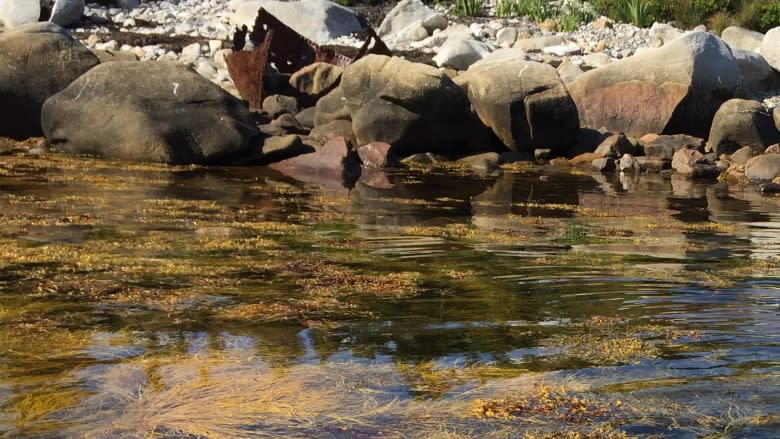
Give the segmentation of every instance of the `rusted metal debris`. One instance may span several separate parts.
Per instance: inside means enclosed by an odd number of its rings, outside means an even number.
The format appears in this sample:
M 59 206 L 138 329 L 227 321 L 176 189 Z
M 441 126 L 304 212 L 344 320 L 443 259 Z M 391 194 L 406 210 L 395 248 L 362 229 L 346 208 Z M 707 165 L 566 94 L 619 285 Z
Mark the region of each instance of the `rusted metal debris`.
M 229 73 L 241 96 L 248 101 L 250 110 L 260 110 L 265 93 L 263 85 L 268 66 L 271 62 L 282 73 L 292 73 L 315 62 L 325 62 L 344 67 L 369 53 L 390 55 L 391 51 L 370 27 L 366 29 L 368 36 L 356 55 L 352 57 L 322 47 L 293 30 L 264 9 L 260 8 L 252 31 L 249 35 L 249 39 L 256 46 L 251 50 L 244 50 L 248 30 L 245 26 L 236 30 L 233 41 L 233 53 L 225 57 Z

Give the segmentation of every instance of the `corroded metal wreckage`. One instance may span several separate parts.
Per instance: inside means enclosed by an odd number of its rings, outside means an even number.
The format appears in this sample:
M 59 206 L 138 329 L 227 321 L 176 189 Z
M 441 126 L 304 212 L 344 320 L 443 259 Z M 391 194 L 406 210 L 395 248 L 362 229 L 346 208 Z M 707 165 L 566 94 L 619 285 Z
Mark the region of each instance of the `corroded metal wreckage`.
M 325 62 L 344 67 L 369 53 L 390 55 L 391 51 L 369 25 L 364 28 L 369 35 L 355 56 L 349 56 L 321 46 L 301 35 L 264 9 L 260 8 L 252 31 L 249 35 L 249 40 L 256 46 L 250 50 L 244 50 L 248 31 L 246 26 L 236 30 L 233 40 L 233 53 L 226 57 L 228 71 L 242 98 L 248 101 L 250 110 L 260 110 L 265 92 L 263 84 L 267 70 L 271 62 L 280 73 L 292 73 L 314 62 Z

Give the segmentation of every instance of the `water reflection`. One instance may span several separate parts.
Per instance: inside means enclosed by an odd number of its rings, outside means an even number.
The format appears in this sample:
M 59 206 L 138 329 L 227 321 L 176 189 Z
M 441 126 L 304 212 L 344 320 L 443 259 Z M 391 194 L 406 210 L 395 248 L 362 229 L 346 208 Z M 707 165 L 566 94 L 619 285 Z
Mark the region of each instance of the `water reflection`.
M 57 159 L 45 166 L 21 161 L 12 175 L 0 175 L 0 382 L 0 433 L 16 437 L 110 436 L 141 437 L 155 431 L 162 437 L 228 437 L 232 434 L 338 437 L 431 433 L 442 426 L 465 435 L 533 431 L 533 424 L 476 419 L 469 414 L 475 398 L 498 398 L 500 388 L 526 391 L 540 380 L 575 381 L 583 392 L 647 409 L 647 413 L 623 412 L 608 420 L 632 435 L 672 432 L 681 438 L 727 430 L 744 437 L 771 437 L 780 403 L 768 389 L 780 375 L 780 285 L 775 260 L 780 254 L 779 200 L 742 187 L 663 176 L 554 173 L 541 168 L 489 177 L 447 172 L 377 171 L 348 190 L 326 193 L 263 168 L 190 168 L 132 167 Z M 360 289 L 376 288 L 367 272 L 383 279 L 402 272 L 420 275 L 414 295 L 364 295 Z M 195 407 L 245 398 L 248 405 L 225 412 L 224 430 L 207 430 L 217 419 L 206 416 L 182 423 Z M 340 295 L 305 296 L 311 277 L 354 288 Z M 541 417 L 553 430 L 570 431 L 581 426 Z M 690 396 L 695 393 L 719 397 L 705 403 Z M 730 406 L 740 403 L 741 413 L 728 419 Z M 162 417 L 160 407 L 180 417 Z M 692 414 L 708 415 L 706 426 Z M 251 314 L 267 308 L 278 314 Z

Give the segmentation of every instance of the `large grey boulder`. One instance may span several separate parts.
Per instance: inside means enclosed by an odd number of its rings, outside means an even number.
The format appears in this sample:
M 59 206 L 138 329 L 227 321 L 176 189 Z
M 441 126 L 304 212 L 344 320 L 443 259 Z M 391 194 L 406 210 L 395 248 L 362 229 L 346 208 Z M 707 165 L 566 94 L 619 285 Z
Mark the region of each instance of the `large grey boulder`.
M 717 155 L 730 154 L 744 146 L 750 146 L 755 155 L 761 153 L 768 146 L 780 142 L 780 133 L 775 126 L 772 114 L 764 105 L 757 101 L 738 99 L 733 99 L 724 103 L 715 115 L 706 147 Z
M 768 90 L 775 90 L 780 89 L 780 72 L 773 69 L 762 55 L 756 52 L 739 49 L 732 49 L 733 54 L 743 75 L 744 80 L 743 85 L 743 95 L 747 97 L 761 97 L 765 95 Z
M 556 69 L 550 65 L 525 60 L 523 52 L 516 49 L 504 49 L 505 55 L 497 55 L 478 62 L 456 78 L 456 82 L 466 90 L 472 106 L 483 123 L 510 149 L 532 152 L 535 148 L 557 148 L 570 147 L 576 140 L 579 129 L 577 109 Z
M 24 25 L 9 31 L 0 33 L 0 107 L 4 116 L 0 119 L 0 136 L 6 136 L 18 139 L 42 135 L 41 124 L 41 107 L 46 99 L 65 88 L 74 80 L 99 63 L 98 58 L 84 46 L 56 24 L 43 22 Z
M 780 27 L 775 27 L 767 32 L 764 37 L 761 44 L 760 51 L 762 55 L 775 70 L 780 71 Z
M 302 35 L 320 44 L 324 44 L 337 37 L 350 34 L 363 28 L 357 16 L 349 9 L 328 0 L 311 0 L 289 1 L 265 0 L 247 0 L 239 2 L 235 5 L 235 10 L 229 21 L 231 25 L 240 27 L 245 24 L 249 29 L 253 28 L 259 8 L 263 8 L 291 28 Z
M 67 27 L 79 23 L 85 9 L 85 0 L 56 0 L 52 8 L 51 16 L 49 21 L 63 27 Z
M 252 148 L 259 133 L 244 103 L 183 65 L 161 61 L 144 63 L 134 62 L 115 62 L 99 65 L 80 77 L 64 90 L 48 99 L 43 106 L 41 119 L 45 135 L 52 147 L 67 153 L 91 155 L 117 160 L 179 164 L 239 163 L 257 158 L 258 153 Z
M 469 143 L 478 130 L 465 92 L 447 76 L 434 67 L 404 60 L 400 58 L 375 55 L 369 55 L 348 66 L 343 73 L 340 87 L 358 144 L 365 144 L 375 141 L 383 141 L 393 146 L 393 152 L 401 158 L 419 152 L 458 152 Z
M 613 132 L 621 132 L 633 137 L 640 137 L 647 133 L 666 134 L 684 133 L 702 137 L 707 135 L 715 113 L 723 102 L 735 96 L 740 90 L 743 78 L 738 65 L 728 46 L 715 36 L 704 32 L 693 32 L 674 40 L 657 49 L 651 49 L 585 73 L 569 83 L 569 90 L 578 108 L 581 126 L 598 129 L 604 127 Z
M 732 49 L 739 49 L 754 52 L 756 52 L 760 49 L 764 34 L 737 26 L 730 26 L 723 30 L 721 37 Z
M 35 23 L 39 18 L 41 11 L 40 0 L 2 0 L 0 3 L 0 28 L 4 27 L 8 29 L 14 28 L 26 24 Z

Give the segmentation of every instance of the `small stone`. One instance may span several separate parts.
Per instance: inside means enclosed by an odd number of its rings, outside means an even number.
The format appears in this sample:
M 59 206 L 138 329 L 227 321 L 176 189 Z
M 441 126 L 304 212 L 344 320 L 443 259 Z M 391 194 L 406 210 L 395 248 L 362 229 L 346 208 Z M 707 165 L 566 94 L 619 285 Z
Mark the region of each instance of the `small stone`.
M 496 35 L 496 44 L 502 47 L 510 47 L 514 44 L 517 39 L 518 32 L 516 28 L 512 27 L 506 27 L 498 31 Z
M 182 49 L 181 56 L 182 59 L 188 61 L 193 62 L 199 58 L 201 53 L 201 47 L 200 43 L 193 43 L 186 46 Z

